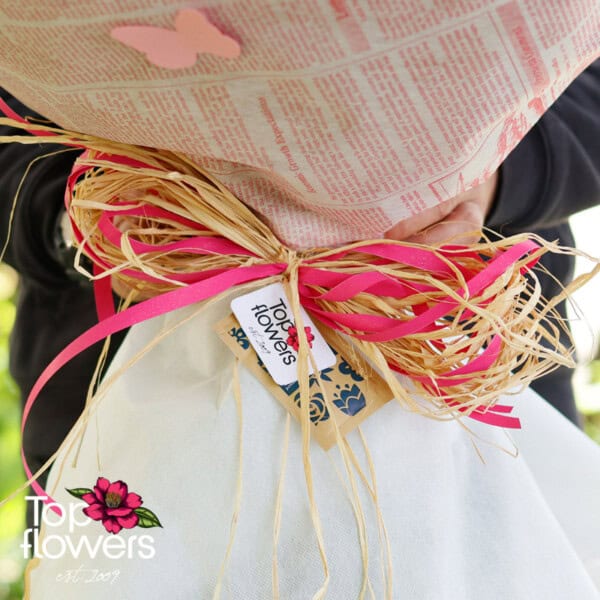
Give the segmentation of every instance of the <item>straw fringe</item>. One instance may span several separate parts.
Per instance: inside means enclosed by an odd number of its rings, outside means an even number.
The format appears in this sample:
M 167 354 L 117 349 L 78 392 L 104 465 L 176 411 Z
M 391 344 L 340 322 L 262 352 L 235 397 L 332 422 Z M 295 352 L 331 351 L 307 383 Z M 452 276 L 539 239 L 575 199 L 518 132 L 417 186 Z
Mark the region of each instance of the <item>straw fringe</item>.
M 383 315 L 401 322 L 415 318 L 415 305 L 430 306 L 450 297 L 457 305 L 445 318 L 442 328 L 414 333 L 391 341 L 374 343 L 355 338 L 351 329 L 326 334 L 329 340 L 348 357 L 361 352 L 386 381 L 398 402 L 408 410 L 439 420 L 460 419 L 483 407 L 492 407 L 502 393 L 523 386 L 560 365 L 573 366 L 572 349 L 561 346 L 559 335 L 569 332 L 554 307 L 600 271 L 597 259 L 591 272 L 576 279 L 558 297 L 544 301 L 538 279 L 526 267 L 546 252 L 578 253 L 528 234 L 472 245 L 470 254 L 450 248 L 432 250 L 448 268 L 446 273 L 434 274 L 398 263 L 382 263 L 360 249 L 371 243 L 395 245 L 416 249 L 424 247 L 388 240 L 356 242 L 337 249 L 319 248 L 299 252 L 284 246 L 258 217 L 215 178 L 181 154 L 123 144 L 36 124 L 36 135 L 0 137 L 0 142 L 57 143 L 88 149 L 75 163 L 87 169 L 75 186 L 68 212 L 84 238 L 79 250 L 110 266 L 98 277 L 77 266 L 88 278 L 109 277 L 142 299 L 186 285 L 173 277 L 186 273 L 272 263 L 288 263 L 288 268 L 281 277 L 288 295 L 298 331 L 298 372 L 303 463 L 311 516 L 323 569 L 323 582 L 312 598 L 324 599 L 331 578 L 314 490 L 310 454 L 310 421 L 309 360 L 317 374 L 302 322 L 298 284 L 299 268 L 317 258 L 319 268 L 346 274 L 378 272 L 415 289 L 407 298 L 380 297 L 365 291 L 346 301 L 316 300 L 322 310 L 343 314 Z M 363 576 L 359 597 L 370 591 L 367 525 L 357 488 L 356 471 L 376 511 L 385 599 L 393 598 L 391 548 L 378 500 L 374 465 L 364 435 L 359 431 L 370 474 L 370 484 L 346 438 L 341 435 L 334 418 L 334 435 L 343 461 L 361 549 Z M 541 248 L 517 261 L 485 289 L 469 298 L 463 271 L 477 272 L 485 268 L 486 262 L 516 243 L 534 238 Z M 182 251 L 158 251 L 139 254 L 133 250 L 132 241 L 158 245 L 205 235 L 230 240 L 255 255 L 200 255 Z M 116 247 L 105 238 L 98 225 L 103 214 L 122 209 L 124 203 L 132 207 L 148 205 L 164 209 L 176 217 L 129 217 L 122 224 L 121 247 Z M 287 415 L 274 515 L 272 573 L 274 598 L 280 597 L 277 556 L 290 420 Z M 241 500 L 242 436 L 241 390 L 236 369 L 233 389 L 239 416 L 239 465 L 236 496 L 230 538 L 213 597 L 218 598 L 233 542 Z M 502 346 L 497 360 L 484 371 L 456 377 L 451 373 L 481 353 L 495 334 L 501 338 Z M 111 382 L 105 382 L 64 444 L 76 444 L 73 432 L 86 423 Z M 408 390 L 400 382 L 390 365 L 412 379 L 414 389 Z M 32 126 L 0 117 L 0 123 L 28 131 Z M 121 155 L 147 166 L 128 166 L 113 159 Z M 318 377 L 327 410 L 334 410 Z M 266 285 L 266 280 L 240 286 L 236 290 Z M 439 386 L 436 379 L 456 380 L 455 384 Z M 145 274 L 148 280 L 129 275 L 133 272 Z M 204 226 L 200 231 L 185 220 Z M 327 291 L 313 285 L 312 292 Z
M 242 397 L 239 374 L 239 361 L 236 357 L 233 364 L 233 394 L 235 399 L 238 416 L 238 468 L 236 480 L 236 489 L 233 516 L 232 514 L 229 542 L 226 551 L 219 573 L 213 596 L 213 600 L 219 600 L 221 596 L 222 587 L 226 569 L 229 560 L 235 537 L 241 507 L 243 472 L 243 420 Z
M 574 366 L 569 349 L 562 347 L 558 338 L 565 327 L 555 310 L 555 305 L 599 270 L 598 264 L 590 274 L 577 279 L 559 297 L 543 303 L 537 277 L 523 274 L 528 263 L 549 251 L 565 251 L 554 244 L 535 238 L 542 247 L 531 255 L 521 258 L 488 288 L 471 299 L 460 294 L 467 287 L 457 264 L 466 269 L 480 269 L 485 266 L 468 257 L 456 255 L 451 262 L 452 250 L 435 254 L 451 267 L 451 275 L 435 277 L 430 273 L 398 264 L 382 266 L 359 250 L 366 243 L 351 244 L 341 249 L 297 252 L 284 247 L 254 214 L 228 192 L 201 179 L 209 176 L 200 171 L 193 176 L 183 174 L 175 182 L 169 172 L 137 173 L 135 169 L 101 160 L 81 160 L 100 169 L 88 173 L 77 186 L 70 210 L 72 218 L 84 235 L 86 248 L 112 267 L 100 276 L 111 276 L 127 288 L 137 289 L 143 298 L 185 285 L 173 279 L 173 275 L 213 269 L 231 269 L 263 263 L 286 262 L 291 266 L 283 277 L 289 282 L 293 264 L 296 271 L 309 260 L 318 258 L 320 268 L 343 273 L 366 273 L 374 270 L 417 287 L 424 284 L 438 291 L 415 294 L 403 299 L 383 298 L 364 292 L 345 302 L 316 301 L 322 309 L 340 314 L 359 313 L 392 317 L 400 321 L 412 320 L 414 304 L 432 305 L 443 298 L 450 298 L 459 304 L 442 330 L 416 333 L 387 342 L 371 343 L 355 339 L 351 342 L 381 369 L 400 402 L 409 409 L 436 418 L 463 416 L 478 407 L 492 405 L 503 391 L 528 382 L 559 365 Z M 142 201 L 207 226 L 206 232 L 188 229 L 183 225 L 163 219 L 133 219 L 123 236 L 120 249 L 108 243 L 97 227 L 98 219 L 125 191 L 145 194 Z M 194 236 L 216 234 L 233 241 L 262 258 L 234 255 L 200 255 L 182 252 L 157 252 L 138 255 L 131 248 L 132 239 L 151 244 L 172 242 Z M 495 333 L 503 339 L 501 355 L 492 368 L 469 379 L 457 376 L 457 384 L 436 390 L 436 379 L 441 376 L 451 380 L 453 371 L 481 352 Z M 411 377 L 427 377 L 427 385 L 416 382 L 418 394 L 429 401 L 425 408 L 403 392 L 389 368 L 390 364 Z M 473 251 L 488 259 L 516 243 L 533 237 L 522 235 L 504 240 L 473 245 Z M 347 257 L 324 262 L 328 255 L 341 250 L 352 250 Z M 142 272 L 154 281 L 141 281 L 125 272 Z M 313 292 L 326 292 L 314 285 Z M 401 244 L 389 240 L 376 243 Z M 162 168 L 174 167 L 172 160 Z M 435 345 L 444 342 L 444 350 Z M 468 310 L 472 317 L 463 318 Z
M 321 268 L 343 273 L 364 273 L 374 270 L 415 287 L 415 294 L 403 299 L 383 298 L 365 292 L 345 302 L 316 301 L 322 309 L 340 314 L 358 313 L 390 316 L 404 322 L 414 317 L 413 307 L 418 303 L 431 305 L 443 298 L 451 298 L 459 304 L 445 328 L 432 332 L 420 332 L 387 342 L 371 343 L 353 339 L 351 343 L 377 364 L 400 402 L 408 409 L 439 419 L 462 417 L 481 406 L 492 406 L 501 392 L 523 385 L 561 365 L 572 367 L 571 348 L 563 348 L 558 337 L 565 328 L 555 310 L 555 305 L 600 271 L 597 261 L 591 272 L 576 279 L 556 298 L 540 302 L 540 286 L 534 274 L 523 274 L 528 263 L 547 252 L 574 252 L 526 234 L 494 242 L 487 241 L 472 246 L 473 252 L 487 259 L 520 241 L 534 238 L 542 248 L 520 259 L 490 287 L 471 298 L 462 295 L 466 287 L 461 269 L 483 269 L 482 262 L 446 249 L 435 254 L 450 267 L 451 275 L 438 276 L 404 265 L 378 265 L 372 256 L 361 253 L 361 247 L 370 242 L 359 242 L 334 249 L 315 249 L 298 252 L 285 247 L 259 218 L 207 172 L 197 167 L 185 155 L 126 145 L 35 124 L 37 134 L 48 132 L 48 137 L 15 136 L 8 139 L 25 143 L 54 142 L 87 147 L 90 153 L 77 162 L 90 168 L 76 186 L 70 209 L 71 216 L 83 234 L 87 252 L 92 251 L 100 259 L 111 266 L 101 277 L 111 276 L 127 288 L 137 289 L 143 298 L 183 286 L 172 275 L 212 269 L 225 269 L 279 261 L 300 266 L 317 257 Z M 207 228 L 202 232 L 166 218 L 130 218 L 119 249 L 106 241 L 97 226 L 100 215 L 117 209 L 115 201 L 156 206 Z M 131 249 L 131 240 L 162 244 L 203 235 L 224 237 L 242 246 L 260 258 L 237 255 L 196 255 L 184 252 L 155 252 L 138 255 Z M 481 351 L 494 333 L 503 339 L 501 355 L 491 368 L 468 379 L 456 377 L 457 385 L 436 389 L 436 379 L 443 376 L 452 381 L 452 372 Z M 416 390 L 428 403 L 415 402 L 395 381 L 394 373 L 384 365 L 393 365 L 410 378 L 425 377 L 428 384 L 416 383 Z M 109 155 L 129 157 L 150 167 L 132 167 L 114 162 Z M 155 281 L 142 281 L 127 274 L 126 270 L 145 273 Z M 0 118 L 0 122 L 25 129 L 32 126 Z M 420 247 L 389 240 L 377 240 L 378 244 Z M 438 291 L 423 293 L 417 291 L 419 283 Z M 340 260 L 335 256 L 342 250 L 351 252 Z M 463 319 L 467 310 L 473 316 Z M 326 291 L 314 286 L 313 292 Z M 289 280 L 290 268 L 283 276 Z M 438 349 L 442 340 L 446 348 Z

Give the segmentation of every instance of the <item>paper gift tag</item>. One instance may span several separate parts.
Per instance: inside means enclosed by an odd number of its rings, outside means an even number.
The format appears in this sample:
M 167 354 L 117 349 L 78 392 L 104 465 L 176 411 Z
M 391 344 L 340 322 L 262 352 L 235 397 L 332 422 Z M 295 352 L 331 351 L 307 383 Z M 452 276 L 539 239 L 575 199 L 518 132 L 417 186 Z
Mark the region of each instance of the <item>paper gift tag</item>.
M 379 374 L 375 372 L 365 359 L 357 355 L 351 364 L 342 356 L 330 348 L 335 360 L 334 364 L 321 370 L 316 377 L 313 373 L 309 378 L 311 437 L 315 438 L 322 448 L 328 451 L 335 443 L 334 419 L 343 437 L 393 397 L 389 388 Z M 251 371 L 265 387 L 296 419 L 300 422 L 300 395 L 298 381 L 285 385 L 278 385 L 269 374 L 263 361 L 257 356 L 246 333 L 233 314 L 215 324 L 215 331 L 247 369 Z M 326 405 L 323 389 L 324 389 L 331 411 Z
M 278 282 L 234 299 L 231 304 L 232 310 L 254 349 L 277 384 L 285 385 L 297 382 L 298 339 L 296 325 L 283 285 Z M 335 355 L 304 309 L 301 308 L 302 319 L 311 350 L 319 371 L 332 366 L 336 363 Z M 309 362 L 309 373 L 314 372 Z

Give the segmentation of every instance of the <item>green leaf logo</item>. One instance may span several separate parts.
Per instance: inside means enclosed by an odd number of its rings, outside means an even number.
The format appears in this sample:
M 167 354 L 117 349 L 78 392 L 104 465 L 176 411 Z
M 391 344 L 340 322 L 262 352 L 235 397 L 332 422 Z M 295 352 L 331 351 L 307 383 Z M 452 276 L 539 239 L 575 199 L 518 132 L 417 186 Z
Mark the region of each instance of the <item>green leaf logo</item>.
M 143 528 L 160 527 L 162 528 L 162 525 L 159 520 L 157 516 L 150 510 L 144 507 L 140 507 L 136 509 L 133 512 L 139 516 L 138 526 Z
M 72 489 L 66 489 L 67 492 L 76 498 L 80 499 L 84 496 L 82 495 L 93 493 L 93 490 L 88 488 L 74 488 Z

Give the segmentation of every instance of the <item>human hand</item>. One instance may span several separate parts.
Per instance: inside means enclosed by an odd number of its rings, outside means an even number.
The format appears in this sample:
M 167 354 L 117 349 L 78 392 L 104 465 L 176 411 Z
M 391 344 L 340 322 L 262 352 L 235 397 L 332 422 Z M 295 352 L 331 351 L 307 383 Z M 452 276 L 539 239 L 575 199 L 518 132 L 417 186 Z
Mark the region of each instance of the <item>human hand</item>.
M 498 185 L 498 171 L 495 171 L 490 177 L 481 184 L 448 200 L 411 217 L 398 222 L 391 229 L 386 232 L 385 238 L 429 245 L 435 245 L 445 242 L 465 244 L 475 243 L 479 240 L 482 227 L 495 199 Z

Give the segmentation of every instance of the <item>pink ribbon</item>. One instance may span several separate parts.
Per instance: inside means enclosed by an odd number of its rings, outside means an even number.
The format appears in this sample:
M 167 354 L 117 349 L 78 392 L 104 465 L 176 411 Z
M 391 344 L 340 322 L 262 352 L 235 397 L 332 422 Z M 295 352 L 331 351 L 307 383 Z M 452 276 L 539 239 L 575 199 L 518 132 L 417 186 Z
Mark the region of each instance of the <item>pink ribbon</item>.
M 341 258 L 354 250 L 346 249 L 322 259 L 308 259 L 298 268 L 298 286 L 300 301 L 313 317 L 332 328 L 347 333 L 349 327 L 358 339 L 373 342 L 385 342 L 415 333 L 442 330 L 440 319 L 460 305 L 460 300 L 449 297 L 438 300 L 434 306 L 420 305 L 414 306 L 415 317 L 407 322 L 379 315 L 363 314 L 342 314 L 322 309 L 318 300 L 347 301 L 364 292 L 397 298 L 406 298 L 416 293 L 426 293 L 438 290 L 427 285 L 398 280 L 377 271 L 355 274 L 333 272 L 319 267 L 319 263 Z M 21 428 L 23 434 L 31 410 L 42 388 L 70 360 L 97 342 L 121 330 L 177 309 L 206 300 L 242 284 L 284 274 L 288 266 L 285 262 L 171 275 L 172 279 L 187 285 L 147 300 L 116 313 L 113 303 L 110 277 L 95 279 L 94 288 L 99 322 L 70 343 L 46 367 L 31 390 L 24 407 Z M 451 260 L 458 255 L 483 260 L 469 247 L 450 246 L 437 250 L 438 254 L 427 249 L 380 243 L 368 243 L 353 249 L 376 258 L 377 264 L 398 263 L 429 272 L 433 276 L 449 276 L 458 268 L 466 282 L 466 289 L 456 292 L 460 298 L 471 297 L 492 284 L 504 272 L 522 258 L 539 248 L 534 241 L 523 241 L 500 253 L 477 272 L 471 272 Z M 203 235 L 161 245 L 153 245 L 129 239 L 132 250 L 141 254 L 154 251 L 182 251 L 204 255 L 211 254 L 255 256 L 252 252 L 224 237 Z M 98 225 L 106 240 L 118 247 L 124 234 L 113 224 L 114 218 L 125 216 L 155 217 L 175 221 L 191 229 L 206 231 L 206 227 L 161 208 L 116 201 L 112 210 L 103 212 Z M 501 338 L 496 334 L 481 354 L 463 366 L 434 379 L 409 376 L 443 398 L 443 388 L 467 382 L 473 373 L 488 370 L 497 359 L 501 348 Z M 492 407 L 481 406 L 470 410 L 469 417 L 488 424 L 508 428 L 520 428 L 519 419 L 511 416 L 512 406 L 496 405 Z M 73 222 L 74 236 L 94 262 L 94 273 L 100 275 L 112 266 L 95 254 Z M 65 205 L 69 206 L 76 182 L 92 167 L 76 163 L 68 179 L 65 194 Z M 126 157 L 109 156 L 112 162 L 150 169 L 154 168 Z M 0 99 L 0 110 L 15 120 L 25 122 Z M 151 275 L 132 270 L 122 271 L 132 277 L 150 281 L 154 279 Z M 21 454 L 26 476 L 31 479 L 32 475 L 22 447 Z M 39 496 L 47 495 L 39 484 L 33 480 L 32 487 Z M 40 135 L 50 135 L 33 129 L 29 132 Z M 314 286 L 326 289 L 323 293 L 315 292 Z M 449 406 L 455 405 L 451 400 L 445 400 Z M 389 367 L 401 372 L 394 364 Z M 465 318 L 472 314 L 465 310 Z M 54 501 L 48 496 L 47 504 Z

